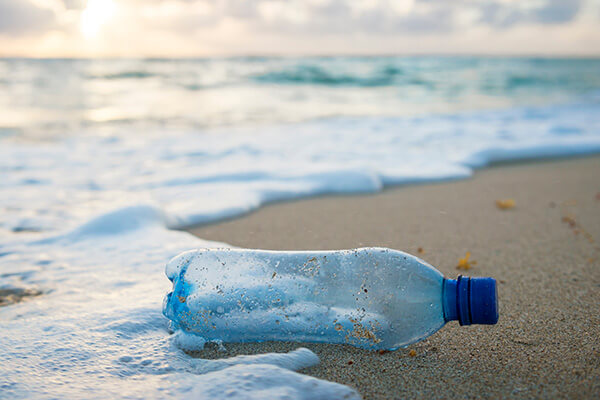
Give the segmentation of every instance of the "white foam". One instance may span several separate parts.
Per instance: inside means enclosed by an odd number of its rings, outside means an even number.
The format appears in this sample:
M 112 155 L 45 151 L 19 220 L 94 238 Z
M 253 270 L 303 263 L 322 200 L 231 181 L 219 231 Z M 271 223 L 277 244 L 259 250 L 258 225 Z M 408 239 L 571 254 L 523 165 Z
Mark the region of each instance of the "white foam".
M 304 399 L 309 400 L 356 399 L 361 398 L 352 389 L 334 383 L 324 382 L 314 378 L 300 375 L 269 365 L 255 365 L 251 371 L 241 366 L 236 366 L 211 374 L 211 380 L 207 379 L 202 386 L 196 385 L 190 393 L 190 398 L 209 399 L 227 398 L 238 399 Z
M 243 373 L 255 374 L 248 397 L 328 397 L 322 393 L 348 395 L 350 389 L 289 372 L 283 364 L 261 369 L 243 365 L 198 377 L 197 372 L 208 372 L 170 342 L 165 319 L 160 312 L 162 299 L 171 284 L 164 277 L 164 265 L 173 256 L 187 249 L 226 246 L 167 229 L 239 215 L 269 202 L 326 193 L 374 192 L 389 184 L 463 178 L 492 161 L 600 152 L 600 107 L 594 100 L 589 103 L 415 118 L 343 118 L 229 133 L 145 133 L 104 136 L 91 133 L 51 143 L 24 143 L 13 137 L 0 138 L 0 278 L 14 286 L 40 288 L 45 295 L 21 304 L 0 308 L 0 388 L 7 397 L 143 397 L 182 396 L 209 386 L 212 394 L 226 396 L 227 383 L 244 385 Z M 303 364 L 306 352 L 289 354 L 291 370 Z M 278 376 L 284 384 L 270 384 L 269 376 Z M 177 345 L 185 347 L 185 338 L 177 337 Z M 254 362 L 264 364 L 266 359 L 258 357 Z
M 166 260 L 173 254 L 198 245 L 221 246 L 225 244 L 199 240 L 186 233 L 168 230 L 161 223 L 161 211 L 150 206 L 137 206 L 107 214 L 64 234 L 50 235 L 41 240 L 31 237 L 2 245 L 2 273 L 23 274 L 20 282 L 40 286 L 45 292 L 42 298 L 0 309 L 0 319 L 4 322 L 0 334 L 0 386 L 3 396 L 22 398 L 38 397 L 95 398 L 129 397 L 138 398 L 187 395 L 191 393 L 200 398 L 293 398 L 358 397 L 354 391 L 344 386 L 319 380 L 293 372 L 319 363 L 317 356 L 309 350 L 301 349 L 284 354 L 266 354 L 217 360 L 194 359 L 177 349 L 200 350 L 203 344 L 196 337 L 191 340 L 184 334 L 169 335 L 166 322 L 160 311 L 162 298 L 170 285 L 163 273 Z M 33 272 L 25 271 L 27 265 Z

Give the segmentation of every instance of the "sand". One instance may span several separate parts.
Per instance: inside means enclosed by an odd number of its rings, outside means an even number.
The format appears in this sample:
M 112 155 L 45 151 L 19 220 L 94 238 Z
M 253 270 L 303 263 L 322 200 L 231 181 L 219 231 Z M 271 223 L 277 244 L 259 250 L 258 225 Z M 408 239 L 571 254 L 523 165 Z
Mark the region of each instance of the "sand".
M 0 307 L 11 305 L 42 294 L 42 291 L 32 288 L 27 288 L 5 287 L 0 287 Z
M 303 345 L 319 355 L 321 363 L 303 373 L 349 385 L 357 389 L 365 399 L 474 397 L 555 398 L 598 398 L 600 394 L 600 157 L 587 158 L 498 166 L 477 172 L 472 179 L 434 184 L 397 187 L 372 195 L 322 197 L 271 205 L 242 218 L 190 229 L 197 236 L 243 247 L 270 249 L 337 249 L 367 246 L 381 246 L 404 250 L 417 255 L 439 268 L 447 277 L 455 277 L 460 273 L 476 276 L 493 276 L 499 281 L 500 319 L 498 325 L 461 327 L 456 322 L 450 323 L 428 339 L 408 348 L 382 354 L 341 345 L 284 343 L 226 344 L 226 354 L 210 347 L 196 355 L 210 357 L 290 350 Z M 469 250 L 477 263 L 468 271 L 456 270 L 457 261 Z M 514 199 L 516 207 L 500 211 L 494 202 L 500 199 Z

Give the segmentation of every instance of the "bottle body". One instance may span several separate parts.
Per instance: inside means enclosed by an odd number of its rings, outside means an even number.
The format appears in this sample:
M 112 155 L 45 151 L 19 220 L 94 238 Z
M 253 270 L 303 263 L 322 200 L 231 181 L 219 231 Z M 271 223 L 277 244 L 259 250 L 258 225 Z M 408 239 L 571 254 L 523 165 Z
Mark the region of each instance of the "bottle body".
M 172 321 L 173 327 L 201 337 L 208 341 L 236 342 L 277 340 L 337 343 L 346 343 L 359 347 L 373 349 L 395 349 L 423 339 L 441 328 L 446 322 L 444 308 L 444 279 L 441 273 L 420 259 L 400 251 L 378 248 L 366 248 L 357 250 L 290 252 L 251 250 L 200 250 L 183 253 L 167 265 L 167 275 L 173 283 L 173 291 L 166 296 L 162 312 Z

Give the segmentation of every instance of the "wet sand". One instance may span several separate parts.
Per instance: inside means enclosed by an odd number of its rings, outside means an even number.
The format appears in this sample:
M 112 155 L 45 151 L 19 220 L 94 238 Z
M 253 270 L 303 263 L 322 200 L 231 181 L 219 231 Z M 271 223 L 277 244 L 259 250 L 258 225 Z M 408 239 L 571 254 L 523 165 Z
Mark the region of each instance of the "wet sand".
M 206 239 L 222 241 L 241 247 L 271 249 L 337 249 L 370 246 L 390 247 L 415 254 L 437 267 L 448 277 L 455 277 L 460 273 L 476 276 L 493 276 L 499 281 L 500 321 L 496 326 L 461 327 L 454 321 L 426 340 L 408 348 L 382 354 L 341 345 L 284 343 L 226 344 L 226 354 L 211 346 L 197 355 L 209 358 L 274 351 L 284 351 L 303 346 L 312 349 L 321 359 L 320 365 L 302 371 L 307 374 L 353 386 L 367 399 L 420 398 L 598 398 L 600 394 L 600 157 L 497 166 L 477 172 L 472 179 L 434 184 L 397 187 L 372 195 L 322 197 L 271 205 L 241 218 L 191 229 L 194 234 Z M 457 271 L 458 260 L 468 251 L 476 262 L 469 271 Z M 516 207 L 502 211 L 495 205 L 498 199 L 514 199 Z
M 6 306 L 20 302 L 32 297 L 38 296 L 42 294 L 40 290 L 29 288 L 3 287 L 0 287 L 0 307 Z

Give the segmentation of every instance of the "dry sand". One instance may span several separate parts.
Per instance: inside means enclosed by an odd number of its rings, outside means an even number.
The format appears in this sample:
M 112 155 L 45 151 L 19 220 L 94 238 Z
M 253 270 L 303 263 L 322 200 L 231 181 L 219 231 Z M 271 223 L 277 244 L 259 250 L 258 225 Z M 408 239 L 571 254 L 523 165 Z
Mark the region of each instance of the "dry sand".
M 500 321 L 496 326 L 461 327 L 454 321 L 426 340 L 403 350 L 381 354 L 341 345 L 301 344 L 319 355 L 321 363 L 303 373 L 353 386 L 367 399 L 483 397 L 548 398 L 600 398 L 600 157 L 589 158 L 500 166 L 481 171 L 468 180 L 427 185 L 398 187 L 373 195 L 323 197 L 271 205 L 242 218 L 192 229 L 201 238 L 223 241 L 242 247 L 270 249 L 337 249 L 367 246 L 381 246 L 404 250 L 417 255 L 436 266 L 449 278 L 459 273 L 494 277 L 499 281 Z M 261 344 L 227 344 L 227 355 L 289 350 L 300 346 L 296 343 L 265 343 Z M 455 266 L 468 250 L 477 264 L 468 271 L 458 271 Z M 499 210 L 494 201 L 508 198 L 516 200 L 515 209 Z M 203 357 L 224 357 L 223 353 L 211 347 L 199 353 Z

